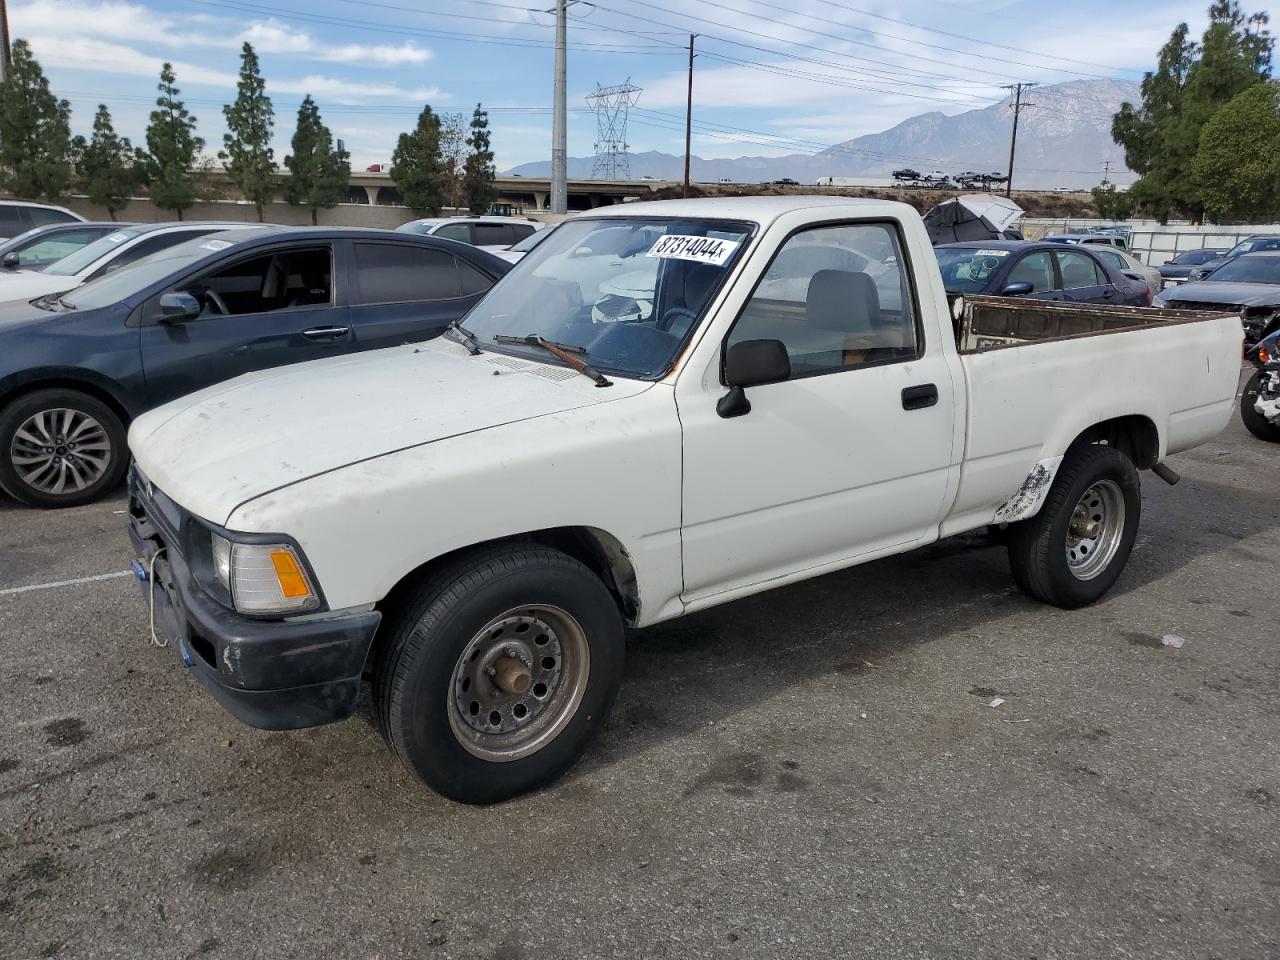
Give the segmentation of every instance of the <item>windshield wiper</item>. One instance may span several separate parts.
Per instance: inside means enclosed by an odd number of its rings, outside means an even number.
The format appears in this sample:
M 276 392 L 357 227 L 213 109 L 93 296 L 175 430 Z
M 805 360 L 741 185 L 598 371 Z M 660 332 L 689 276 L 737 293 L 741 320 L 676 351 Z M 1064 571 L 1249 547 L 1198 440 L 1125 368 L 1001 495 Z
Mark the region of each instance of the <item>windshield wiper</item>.
M 478 355 L 482 352 L 473 334 L 462 326 L 459 321 L 455 320 L 449 324 L 444 333 L 452 340 L 464 346 L 472 356 Z
M 75 310 L 79 308 L 76 305 L 69 302 L 64 299 L 60 298 L 56 301 L 58 305 L 67 310 Z
M 612 382 L 575 354 L 586 354 L 587 350 L 581 346 L 555 343 L 535 334 L 520 336 L 499 335 L 492 337 L 495 342 L 533 345 L 538 346 L 555 356 L 571 368 L 593 380 L 598 388 L 611 386 Z

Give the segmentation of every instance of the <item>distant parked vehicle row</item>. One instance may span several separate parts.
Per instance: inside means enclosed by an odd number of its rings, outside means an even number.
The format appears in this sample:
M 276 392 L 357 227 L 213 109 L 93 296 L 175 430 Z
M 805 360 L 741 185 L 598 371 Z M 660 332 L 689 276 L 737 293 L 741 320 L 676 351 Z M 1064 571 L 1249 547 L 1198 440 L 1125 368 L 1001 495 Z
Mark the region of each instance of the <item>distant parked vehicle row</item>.
M 44 269 L 103 236 L 131 225 L 114 222 L 77 222 L 73 221 L 33 228 L 6 241 L 0 242 L 0 270 L 9 271 L 21 269 L 38 271 Z
M 1218 258 L 1227 252 L 1227 248 L 1202 248 L 1195 250 L 1184 251 L 1160 266 L 1159 270 L 1165 287 L 1186 281 L 1192 269 Z
M 1234 257 L 1215 269 L 1208 277 L 1179 284 L 1163 292 L 1156 300 L 1156 305 L 1187 309 L 1200 309 L 1239 313 L 1243 324 L 1246 343 L 1256 343 L 1267 325 L 1280 309 L 1280 248 L 1264 252 L 1244 254 Z
M 244 224 L 194 221 L 186 222 L 122 226 L 88 243 L 66 256 L 38 270 L 22 269 L 0 272 L 0 302 L 14 300 L 30 301 L 38 298 L 64 293 L 123 268 L 153 254 L 198 237 L 240 226 Z
M 508 217 L 457 217 L 453 218 L 424 218 L 407 222 L 396 228 L 397 232 L 433 236 L 465 243 L 492 251 L 505 249 L 529 236 L 543 227 L 541 223 L 513 219 Z
M 1145 280 L 1130 277 L 1105 261 L 1099 251 L 1047 241 L 974 241 L 939 245 L 934 250 L 942 275 L 944 287 L 949 294 L 1020 297 L 1043 300 L 1137 306 L 1151 305 L 1152 294 Z
M 1187 280 L 1191 281 L 1202 280 L 1227 263 L 1245 254 L 1280 250 L 1280 235 L 1259 234 L 1250 236 L 1242 240 L 1219 257 L 1212 259 L 1193 267 L 1189 272 Z
M 323 357 L 431 339 L 464 314 L 511 265 L 474 247 L 443 239 L 371 230 L 190 225 L 205 232 L 62 294 L 0 304 L 0 489 L 26 504 L 50 507 L 87 503 L 118 483 L 127 465 L 126 424 L 143 411 L 187 393 L 251 371 Z M 280 417 L 324 415 L 281 409 Z
M 57 223 L 83 222 L 85 218 L 63 207 L 18 200 L 0 200 L 0 240 L 7 240 L 36 227 Z

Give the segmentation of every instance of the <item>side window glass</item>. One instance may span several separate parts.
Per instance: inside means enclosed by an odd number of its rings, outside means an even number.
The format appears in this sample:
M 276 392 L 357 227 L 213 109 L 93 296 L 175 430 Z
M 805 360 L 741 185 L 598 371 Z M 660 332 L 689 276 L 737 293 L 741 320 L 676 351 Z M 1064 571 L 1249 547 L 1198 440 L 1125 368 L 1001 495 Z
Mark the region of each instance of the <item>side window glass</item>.
M 324 306 L 332 303 L 332 259 L 329 247 L 304 250 L 272 252 L 237 262 L 186 285 L 185 291 L 193 294 L 202 304 L 202 316 L 237 315 L 271 312 L 292 308 Z
M 465 243 L 471 243 L 471 232 L 469 226 L 465 224 L 448 224 L 435 231 L 434 235 L 440 237 Z
M 524 224 L 512 224 L 509 228 L 514 236 L 516 242 L 524 239 L 536 232 L 532 225 Z
M 26 210 L 33 226 L 42 226 L 50 224 L 74 222 L 77 218 L 63 211 L 44 207 L 31 207 Z
M 1047 250 L 1025 255 L 1015 266 L 1006 281 L 1006 285 L 1023 282 L 1032 283 L 1033 293 L 1042 293 L 1054 290 L 1054 281 L 1051 261 Z
M 1092 259 L 1086 255 L 1081 253 L 1064 251 L 1057 254 L 1064 289 L 1074 289 L 1099 285 L 1108 281 L 1099 277 L 1099 272 L 1096 265 Z
M 459 298 L 463 293 L 456 260 L 451 254 L 409 243 L 402 244 L 359 242 L 354 245 L 355 272 L 358 278 L 359 294 L 352 299 L 353 305 L 432 301 Z
M 471 226 L 474 238 L 474 244 L 480 246 L 503 246 L 512 244 L 517 238 L 512 236 L 509 227 L 504 224 L 477 223 Z
M 886 224 L 858 224 L 815 228 L 793 235 L 778 252 L 727 338 L 727 345 L 754 339 L 778 339 L 786 346 L 794 377 L 831 372 L 888 361 L 911 359 L 918 355 L 920 346 L 903 257 L 895 230 Z
M 26 231 L 29 227 L 27 219 L 23 216 L 22 208 L 14 206 L 0 205 L 0 238 L 14 237 Z
M 464 260 L 458 258 L 457 265 L 460 277 L 463 296 L 486 292 L 495 282 L 479 270 Z

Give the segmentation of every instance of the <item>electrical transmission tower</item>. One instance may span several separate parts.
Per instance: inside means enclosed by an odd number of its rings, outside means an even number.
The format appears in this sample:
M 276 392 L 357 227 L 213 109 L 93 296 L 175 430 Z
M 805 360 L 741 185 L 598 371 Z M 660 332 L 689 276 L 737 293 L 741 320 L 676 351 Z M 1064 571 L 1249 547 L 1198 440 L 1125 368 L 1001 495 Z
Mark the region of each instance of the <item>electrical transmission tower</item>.
M 596 114 L 598 129 L 592 175 L 593 179 L 630 179 L 629 160 L 627 154 L 626 131 L 629 109 L 635 103 L 642 88 L 631 84 L 629 78 L 625 83 L 603 88 L 597 83 L 596 89 L 585 98 Z

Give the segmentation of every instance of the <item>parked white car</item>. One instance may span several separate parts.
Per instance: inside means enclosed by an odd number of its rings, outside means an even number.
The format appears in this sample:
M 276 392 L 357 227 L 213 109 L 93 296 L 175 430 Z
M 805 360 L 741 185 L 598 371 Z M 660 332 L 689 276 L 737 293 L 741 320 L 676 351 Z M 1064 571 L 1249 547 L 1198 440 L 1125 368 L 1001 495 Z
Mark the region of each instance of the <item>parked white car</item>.
M 523 240 L 546 225 L 539 222 L 494 216 L 483 217 L 427 218 L 410 221 L 397 227 L 396 231 L 432 235 L 477 246 L 495 253 Z
M 207 221 L 124 226 L 86 245 L 42 270 L 19 269 L 0 272 L 0 302 L 19 300 L 32 300 L 53 294 L 65 293 L 85 283 L 126 266 L 144 257 L 188 240 L 211 233 L 245 225 L 241 223 L 219 223 Z
M 1153 298 L 1160 293 L 1164 285 L 1164 280 L 1159 269 L 1143 263 L 1132 254 L 1116 247 L 1096 244 L 1087 244 L 1098 257 L 1113 266 L 1121 272 L 1141 279 L 1147 283 Z
M 552 231 L 548 229 L 540 229 L 534 231 L 520 241 L 505 249 L 494 249 L 490 251 L 500 258 L 512 263 L 517 262 L 549 235 Z
M 86 218 L 63 207 L 27 201 L 13 200 L 0 200 L 0 240 L 5 240 L 16 236 L 36 227 L 59 223 L 84 222 Z
M 349 717 L 368 673 L 377 723 L 396 754 L 421 781 L 460 801 L 493 802 L 548 783 L 572 765 L 603 724 L 623 676 L 624 632 L 994 524 L 1007 524 L 1013 577 L 1030 596 L 1067 609 L 1097 601 L 1117 581 L 1138 536 L 1141 468 L 1175 481 L 1164 459 L 1217 435 L 1233 414 L 1243 333 L 1237 316 L 989 298 L 950 307 L 922 219 L 910 206 L 886 201 L 787 196 L 636 203 L 596 210 L 563 223 L 440 340 L 250 374 L 146 413 L 133 424 L 130 531 L 155 631 L 231 713 L 256 727 L 297 728 Z M 809 260 L 807 283 L 760 286 L 782 260 L 788 276 Z

